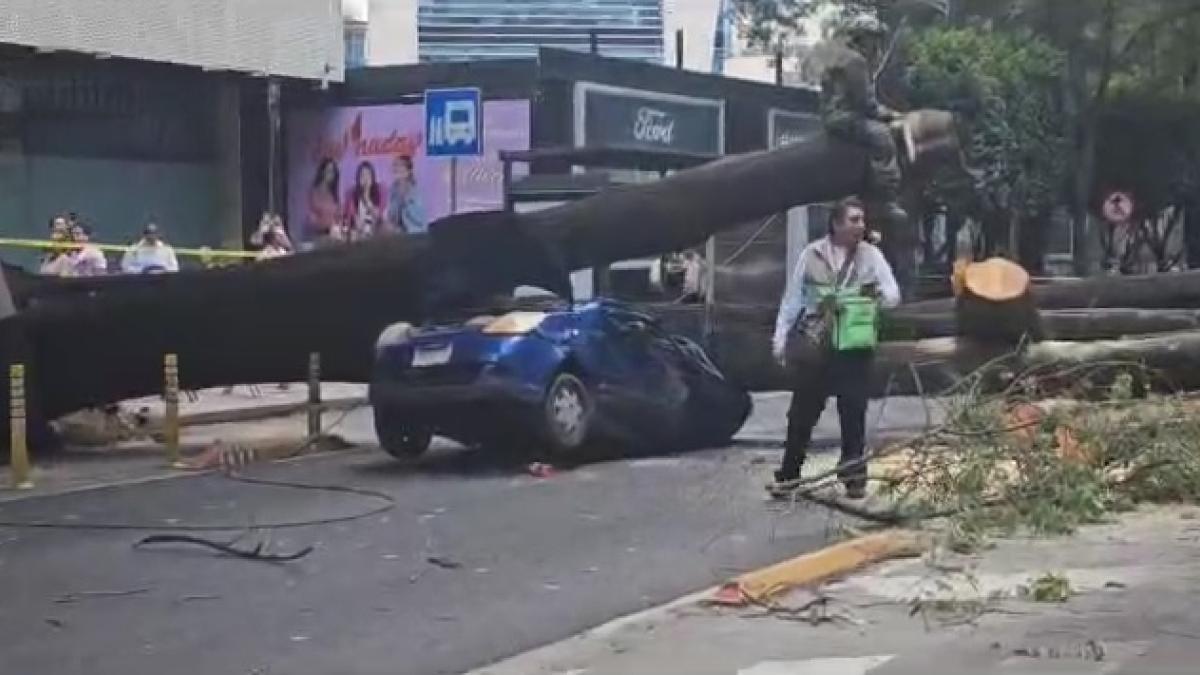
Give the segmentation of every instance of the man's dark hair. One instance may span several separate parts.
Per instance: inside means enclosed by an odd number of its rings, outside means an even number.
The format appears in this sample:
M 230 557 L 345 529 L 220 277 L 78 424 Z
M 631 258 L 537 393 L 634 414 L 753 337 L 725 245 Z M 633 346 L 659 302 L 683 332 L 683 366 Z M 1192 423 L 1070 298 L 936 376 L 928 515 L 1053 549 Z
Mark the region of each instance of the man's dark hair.
M 830 215 L 828 226 L 829 233 L 832 233 L 835 224 L 845 218 L 850 209 L 854 208 L 865 212 L 865 205 L 863 201 L 856 196 L 850 196 L 835 203 Z

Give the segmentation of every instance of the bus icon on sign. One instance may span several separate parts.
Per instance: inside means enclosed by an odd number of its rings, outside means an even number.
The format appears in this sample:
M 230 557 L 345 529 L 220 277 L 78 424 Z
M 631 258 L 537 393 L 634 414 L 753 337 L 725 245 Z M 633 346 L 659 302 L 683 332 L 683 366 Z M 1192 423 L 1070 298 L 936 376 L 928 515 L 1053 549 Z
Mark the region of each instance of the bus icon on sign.
M 476 110 L 474 101 L 459 100 L 447 102 L 445 110 L 445 139 L 448 144 L 474 144 L 476 140 Z
M 478 89 L 454 89 L 450 90 L 431 90 L 426 92 L 426 126 L 427 130 L 426 149 L 428 156 L 479 156 L 482 152 L 482 113 L 480 93 Z

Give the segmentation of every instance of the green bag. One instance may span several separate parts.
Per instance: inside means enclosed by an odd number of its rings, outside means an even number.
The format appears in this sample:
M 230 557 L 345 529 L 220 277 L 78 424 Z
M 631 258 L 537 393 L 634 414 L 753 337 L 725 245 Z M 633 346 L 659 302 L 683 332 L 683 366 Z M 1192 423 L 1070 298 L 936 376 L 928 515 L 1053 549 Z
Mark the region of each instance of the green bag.
M 832 339 L 832 346 L 836 351 L 871 350 L 876 349 L 878 342 L 878 305 L 875 299 L 861 295 L 860 290 L 838 292 L 836 299 L 836 319 Z

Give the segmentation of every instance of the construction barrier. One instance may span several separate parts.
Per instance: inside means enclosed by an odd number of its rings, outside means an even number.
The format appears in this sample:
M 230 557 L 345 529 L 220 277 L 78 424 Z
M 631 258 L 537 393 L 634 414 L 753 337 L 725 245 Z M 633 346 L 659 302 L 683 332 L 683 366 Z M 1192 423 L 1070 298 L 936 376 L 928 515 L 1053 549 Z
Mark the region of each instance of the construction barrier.
M 190 248 L 184 248 L 172 247 L 177 256 L 194 257 L 204 260 L 214 260 L 227 259 L 235 261 L 241 259 L 254 259 L 259 255 L 255 251 L 212 249 L 208 247 Z M 54 249 L 68 250 L 77 248 L 81 245 L 77 242 L 12 238 L 0 238 L 0 247 L 25 248 L 45 251 Z M 92 246 L 104 252 L 123 253 L 129 249 L 130 245 L 118 245 L 87 242 L 87 246 Z

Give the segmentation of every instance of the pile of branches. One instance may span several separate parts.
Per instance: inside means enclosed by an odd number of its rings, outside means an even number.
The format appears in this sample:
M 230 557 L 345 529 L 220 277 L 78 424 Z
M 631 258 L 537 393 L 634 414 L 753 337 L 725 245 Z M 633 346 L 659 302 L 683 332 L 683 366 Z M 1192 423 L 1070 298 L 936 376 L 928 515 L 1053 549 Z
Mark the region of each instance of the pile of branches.
M 958 549 L 974 549 L 990 535 L 1022 531 L 1043 534 L 1065 533 L 1141 503 L 1200 503 L 1200 399 L 1181 395 L 1136 396 L 1137 365 L 1107 363 L 1072 368 L 1070 373 L 1038 367 L 1014 374 L 1001 363 L 982 368 L 963 381 L 960 388 L 938 402 L 945 407 L 944 422 L 910 442 L 880 449 L 872 468 L 895 512 L 911 518 L 945 516 L 952 545 Z M 1075 380 L 1080 398 L 1061 388 L 1065 379 Z M 984 383 L 1006 378 L 1008 386 L 997 392 Z M 1097 397 L 1097 381 L 1105 381 L 1106 396 Z

